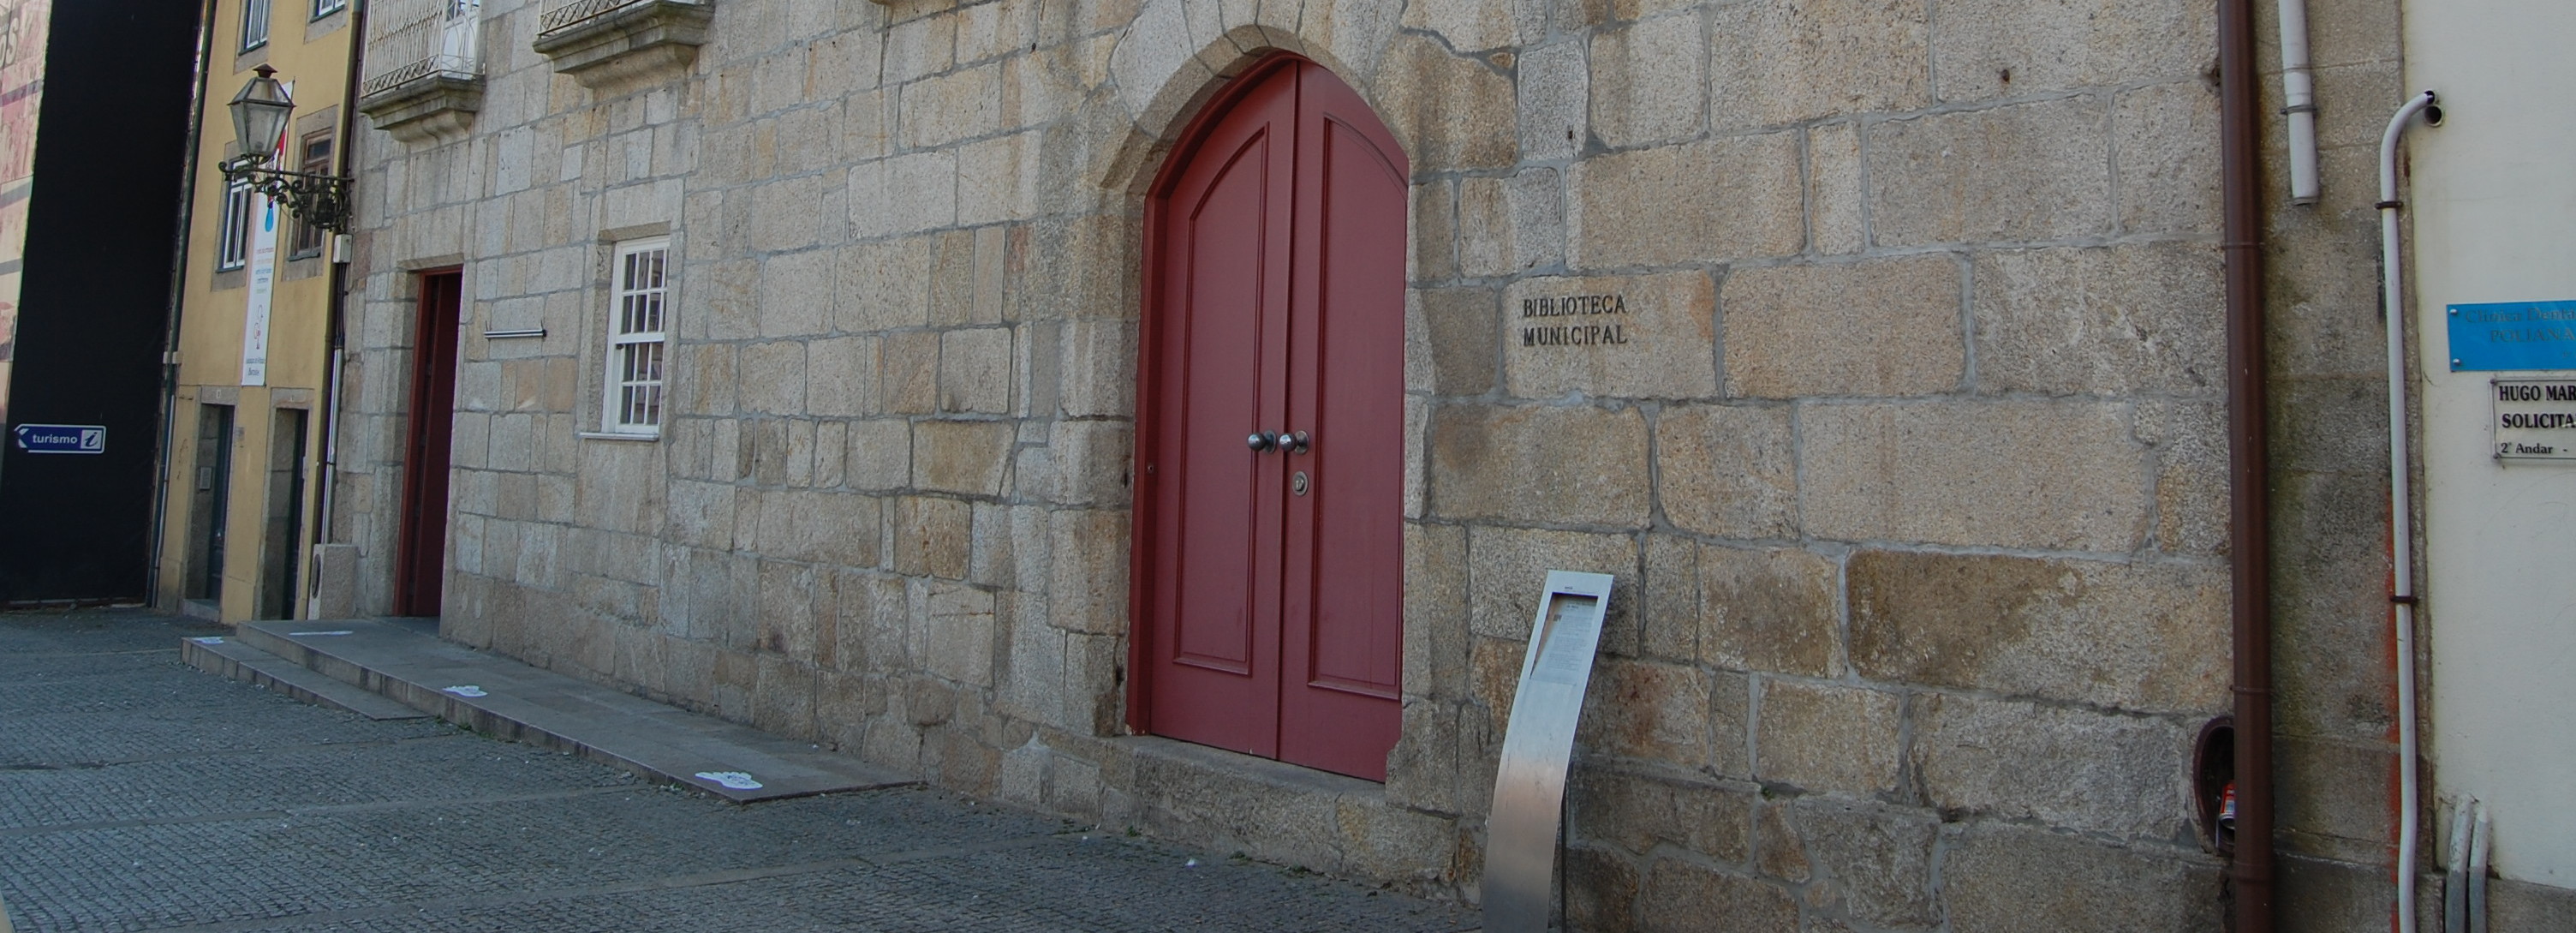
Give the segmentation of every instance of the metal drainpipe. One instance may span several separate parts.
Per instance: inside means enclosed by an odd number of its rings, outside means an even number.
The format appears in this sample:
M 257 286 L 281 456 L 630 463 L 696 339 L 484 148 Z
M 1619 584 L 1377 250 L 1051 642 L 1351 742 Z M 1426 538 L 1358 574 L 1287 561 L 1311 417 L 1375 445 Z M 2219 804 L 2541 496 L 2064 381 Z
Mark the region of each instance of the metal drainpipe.
M 209 84 L 216 0 L 205 0 L 201 13 L 193 91 L 194 102 L 187 131 L 175 239 L 173 247 L 160 407 L 163 430 L 156 458 L 156 473 L 145 598 L 147 605 L 158 601 L 168 517 L 169 473 L 175 439 L 175 397 L 179 376 L 178 351 L 188 275 L 188 254 L 192 241 L 193 203 Z
M 2320 195 L 2319 161 L 2313 69 L 2311 62 L 2305 0 L 2278 0 L 2277 16 L 2284 99 L 2283 117 L 2287 136 L 2287 164 L 2291 182 L 2291 203 L 2307 207 L 2316 204 Z
M 321 461 L 317 470 L 315 520 L 309 541 L 316 546 L 328 542 L 333 518 L 339 415 L 344 373 L 348 258 L 338 254 L 343 236 L 354 242 L 354 236 L 344 231 L 332 238 L 326 362 L 327 381 L 324 387 Z M 338 131 L 335 174 L 353 178 L 356 143 L 354 130 L 365 43 L 367 2 L 352 2 L 349 11 L 349 47 Z M 302 617 L 318 618 L 321 570 L 316 549 L 310 564 L 309 587 Z M 346 207 L 350 220 L 354 220 L 356 200 L 353 182 Z
M 2263 222 L 2259 177 L 2258 94 L 2250 0 L 2218 0 L 2217 37 L 2220 77 L 2224 276 L 2230 464 L 2230 529 L 2235 740 L 2236 846 L 2231 868 L 2235 933 L 2270 933 L 2274 924 L 2274 793 L 2272 769 L 2271 620 L 2262 240 Z
M 2434 91 L 2426 90 L 2400 107 L 2386 126 L 2380 152 L 2379 177 L 2384 319 L 2386 328 L 2392 571 L 2391 584 L 2400 742 L 2400 811 L 2396 877 L 2399 933 L 2416 933 L 2415 883 L 2420 815 L 2415 639 L 2415 608 L 2412 507 L 2408 472 L 2410 429 L 2407 417 L 2405 287 L 2397 165 L 2398 149 L 2405 131 L 2418 113 L 2435 125 L 2442 119 Z

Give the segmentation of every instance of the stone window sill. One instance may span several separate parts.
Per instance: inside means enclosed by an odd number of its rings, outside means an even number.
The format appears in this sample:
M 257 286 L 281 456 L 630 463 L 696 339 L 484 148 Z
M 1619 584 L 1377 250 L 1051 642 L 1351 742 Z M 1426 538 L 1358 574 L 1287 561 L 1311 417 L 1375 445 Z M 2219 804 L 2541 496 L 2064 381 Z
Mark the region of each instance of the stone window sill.
M 657 442 L 661 439 L 658 433 L 599 432 L 594 431 L 577 432 L 577 437 L 584 440 L 635 442 Z
M 552 60 L 554 69 L 594 89 L 646 79 L 654 80 L 684 76 L 707 37 L 713 3 L 676 0 L 575 0 L 547 10 L 540 19 L 540 31 L 531 47 Z

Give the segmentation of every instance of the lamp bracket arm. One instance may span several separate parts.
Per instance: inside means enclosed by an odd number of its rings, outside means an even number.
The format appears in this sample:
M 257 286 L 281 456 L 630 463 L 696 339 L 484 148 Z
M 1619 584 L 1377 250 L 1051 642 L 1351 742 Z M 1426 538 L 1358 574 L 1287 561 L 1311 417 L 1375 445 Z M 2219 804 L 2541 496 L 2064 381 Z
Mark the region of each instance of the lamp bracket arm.
M 347 232 L 350 219 L 350 179 L 342 176 L 261 167 L 269 159 L 265 154 L 247 153 L 224 161 L 221 168 L 228 182 L 242 184 L 275 202 L 290 215 L 335 234 Z

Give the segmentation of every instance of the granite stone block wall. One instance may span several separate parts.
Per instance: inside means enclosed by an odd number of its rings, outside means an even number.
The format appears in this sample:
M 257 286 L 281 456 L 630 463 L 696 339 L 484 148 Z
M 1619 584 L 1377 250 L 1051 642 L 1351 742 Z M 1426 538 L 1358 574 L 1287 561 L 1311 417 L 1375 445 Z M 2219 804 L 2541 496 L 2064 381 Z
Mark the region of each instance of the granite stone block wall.
M 410 144 L 376 133 L 361 148 L 358 342 L 334 533 L 362 548 L 366 606 L 389 603 L 415 270 L 461 263 L 469 296 L 458 384 L 446 636 L 845 751 L 963 791 L 1283 861 L 1474 897 L 1487 799 L 1537 587 L 1548 568 L 1606 571 L 1619 580 L 1578 746 L 1565 908 L 1577 929 L 1695 929 L 1722 915 L 1748 930 L 2215 929 L 2221 864 L 2195 844 L 2186 774 L 2192 733 L 2229 704 L 2227 532 L 2213 29 L 2207 0 L 2042 4 L 1905 0 L 720 0 L 694 62 L 588 88 L 532 50 L 537 3 L 485 0 L 485 101 L 466 133 Z M 1411 155 L 1403 732 L 1382 785 L 1124 734 L 1142 192 L 1187 121 L 1221 81 L 1275 50 L 1309 56 L 1359 89 Z M 2345 626 L 2374 607 L 2373 453 L 2283 429 L 2285 837 L 2307 873 L 2380 863 L 2381 670 Z M 2275 318 L 2279 403 L 2367 414 L 2367 326 L 2360 137 L 2335 137 L 2326 212 L 2279 210 Z M 675 272 L 668 408 L 657 441 L 598 439 L 610 251 L 635 236 L 669 236 Z M 2393 36 L 2323 40 L 2328 101 L 2386 91 Z
M 2386 597 L 2390 571 L 2384 328 L 2379 307 L 2376 164 L 2381 130 L 2404 96 L 2397 8 L 2380 3 L 2311 0 L 2311 50 L 2316 66 L 2323 195 L 2314 207 L 2291 206 L 2282 180 L 2266 191 L 2268 340 L 2272 437 L 2277 778 L 2282 930 L 2385 931 L 2397 907 L 2393 872 L 2399 808 L 2395 658 Z M 2273 23 L 2259 26 L 2267 178 L 2286 179 Z M 2438 877 L 2419 903 L 2440 903 Z M 2439 849 L 2427 848 L 2419 864 L 2436 868 Z M 2427 824 L 2421 837 L 2431 844 L 2445 835 Z M 2428 804 L 2427 823 L 2448 813 Z

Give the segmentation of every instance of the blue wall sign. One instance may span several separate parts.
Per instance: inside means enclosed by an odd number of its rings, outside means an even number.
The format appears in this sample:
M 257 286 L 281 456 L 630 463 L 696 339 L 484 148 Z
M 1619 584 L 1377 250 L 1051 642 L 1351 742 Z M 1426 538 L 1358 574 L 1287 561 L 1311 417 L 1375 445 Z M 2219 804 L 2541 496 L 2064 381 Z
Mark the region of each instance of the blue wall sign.
M 2491 371 L 2576 369 L 2576 301 L 2540 301 L 2449 305 L 2447 315 L 2451 371 Z
M 68 425 L 22 424 L 15 428 L 16 445 L 29 454 L 103 454 L 105 446 L 106 427 L 90 425 Z

